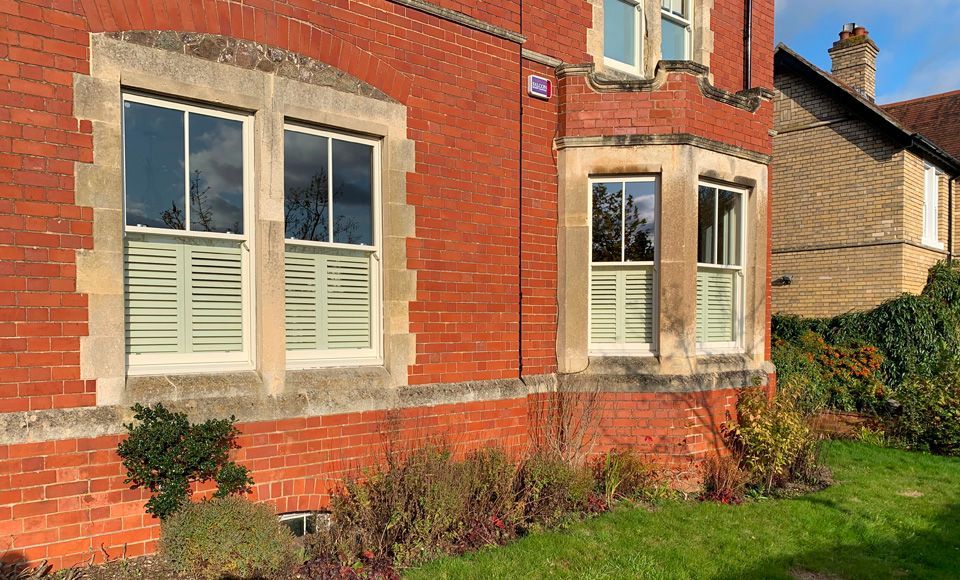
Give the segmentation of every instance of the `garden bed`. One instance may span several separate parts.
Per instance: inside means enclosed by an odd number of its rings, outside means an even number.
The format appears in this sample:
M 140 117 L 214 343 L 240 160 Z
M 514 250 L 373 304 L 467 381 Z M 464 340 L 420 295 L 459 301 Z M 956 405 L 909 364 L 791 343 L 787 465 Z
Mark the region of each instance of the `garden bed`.
M 533 535 L 512 544 L 466 556 L 439 560 L 409 573 L 410 578 L 579 578 L 647 577 L 652 578 L 878 578 L 894 577 L 955 578 L 960 555 L 960 460 L 848 442 L 830 442 L 824 454 L 837 482 L 819 493 L 791 499 L 750 501 L 738 506 L 685 502 L 666 502 L 651 510 L 643 507 L 618 510 L 560 531 Z

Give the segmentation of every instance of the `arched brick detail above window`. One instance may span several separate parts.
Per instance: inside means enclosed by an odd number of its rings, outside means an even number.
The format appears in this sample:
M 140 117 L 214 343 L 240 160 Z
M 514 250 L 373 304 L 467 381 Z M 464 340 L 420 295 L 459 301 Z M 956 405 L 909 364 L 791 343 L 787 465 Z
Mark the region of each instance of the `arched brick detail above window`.
M 213 36 L 251 42 L 305 56 L 344 72 L 368 84 L 399 102 L 406 104 L 411 88 L 411 79 L 383 60 L 351 43 L 324 30 L 322 21 L 330 15 L 289 7 L 296 16 L 283 16 L 263 9 L 226 0 L 194 0 L 187 2 L 176 0 L 157 0 L 134 3 L 99 2 L 95 0 L 81 0 L 83 11 L 87 19 L 89 32 L 124 33 L 124 38 L 139 31 L 147 34 L 173 31 Z

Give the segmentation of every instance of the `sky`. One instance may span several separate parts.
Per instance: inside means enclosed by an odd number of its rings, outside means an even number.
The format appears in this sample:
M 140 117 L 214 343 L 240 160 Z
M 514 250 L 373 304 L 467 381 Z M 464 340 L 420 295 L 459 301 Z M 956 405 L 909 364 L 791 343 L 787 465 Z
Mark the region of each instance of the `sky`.
M 824 70 L 830 71 L 830 59 L 826 51 L 838 37 L 844 23 L 853 22 L 866 27 L 880 50 L 877 67 L 877 103 L 885 104 L 960 89 L 960 0 L 776 0 L 776 42 L 782 42 Z

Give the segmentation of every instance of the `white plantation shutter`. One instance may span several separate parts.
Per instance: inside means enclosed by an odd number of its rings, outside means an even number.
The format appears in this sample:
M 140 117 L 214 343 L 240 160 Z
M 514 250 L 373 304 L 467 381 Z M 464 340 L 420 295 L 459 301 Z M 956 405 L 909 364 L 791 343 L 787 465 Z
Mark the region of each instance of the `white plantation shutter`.
M 294 246 L 287 246 L 285 259 L 286 333 L 288 350 L 340 350 L 372 348 L 372 298 L 373 282 L 372 257 L 369 252 Z
M 653 338 L 653 307 L 654 297 L 653 270 L 652 266 L 619 265 L 613 266 L 593 266 L 591 278 L 591 295 L 590 340 L 592 345 L 601 348 L 605 345 L 622 347 L 626 345 L 640 346 L 651 345 Z
M 697 341 L 703 343 L 728 343 L 735 341 L 736 291 L 736 279 L 738 272 L 734 270 L 707 268 L 702 266 L 698 268 L 697 279 Z
M 126 244 L 125 261 L 125 322 L 128 354 L 216 352 L 238 352 L 243 350 L 243 320 L 242 257 L 239 242 L 224 240 L 190 240 L 157 236 L 129 236 Z
M 128 354 L 165 353 L 184 352 L 184 334 L 181 322 L 184 318 L 183 289 L 183 244 L 167 242 L 150 242 L 128 239 L 125 256 L 125 269 L 124 276 L 126 349 Z
M 186 326 L 189 337 L 190 352 L 226 352 L 241 351 L 243 347 L 243 310 L 241 249 L 235 241 L 224 246 L 212 245 L 199 245 L 195 242 L 184 246 L 189 266 L 187 307 L 190 313 L 189 322 Z

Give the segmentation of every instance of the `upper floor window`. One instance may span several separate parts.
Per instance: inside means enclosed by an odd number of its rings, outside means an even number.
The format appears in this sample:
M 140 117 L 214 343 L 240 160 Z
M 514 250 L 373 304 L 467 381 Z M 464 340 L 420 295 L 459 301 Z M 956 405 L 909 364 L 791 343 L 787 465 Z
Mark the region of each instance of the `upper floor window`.
M 942 247 L 939 240 L 938 225 L 939 215 L 939 179 L 936 167 L 929 164 L 925 164 L 924 183 L 923 228 L 922 243 L 928 246 L 939 248 Z
M 655 275 L 658 203 L 657 182 L 654 177 L 630 177 L 626 178 L 604 178 L 591 181 L 592 204 L 590 294 L 590 349 L 593 354 L 648 353 L 654 349 L 654 324 L 656 308 Z
M 123 160 L 125 225 L 124 284 L 126 351 L 131 374 L 162 366 L 164 372 L 186 371 L 215 363 L 219 369 L 250 367 L 250 326 L 248 218 L 250 116 L 134 94 L 123 94 Z
M 642 9 L 639 0 L 604 0 L 604 63 L 611 67 L 633 74 L 639 75 L 641 70 L 642 44 Z
M 379 141 L 288 123 L 284 138 L 285 284 L 287 359 L 291 366 L 299 367 L 375 363 L 380 360 L 380 341 L 379 178 L 380 164 Z
M 698 231 L 697 304 L 696 324 L 698 348 L 703 351 L 732 350 L 739 348 L 742 343 L 743 313 L 742 314 L 744 233 L 743 205 L 746 191 L 705 183 L 699 185 Z
M 662 60 L 690 60 L 692 29 L 691 0 L 661 0 L 662 44 Z

